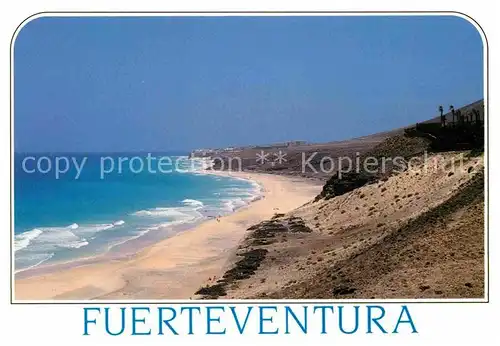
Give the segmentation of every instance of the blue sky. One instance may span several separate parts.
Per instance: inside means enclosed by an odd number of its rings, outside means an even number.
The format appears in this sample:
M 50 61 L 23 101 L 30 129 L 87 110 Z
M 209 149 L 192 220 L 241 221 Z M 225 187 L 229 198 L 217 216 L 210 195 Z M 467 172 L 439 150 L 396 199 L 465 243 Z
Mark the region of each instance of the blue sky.
M 471 24 L 457 17 L 239 17 L 41 18 L 28 23 L 17 36 L 14 51 L 15 113 L 15 151 L 96 152 L 188 150 L 194 148 L 268 143 L 296 139 L 318 142 L 346 139 L 403 126 L 436 116 L 438 104 L 459 106 L 483 98 L 483 57 L 481 36 Z

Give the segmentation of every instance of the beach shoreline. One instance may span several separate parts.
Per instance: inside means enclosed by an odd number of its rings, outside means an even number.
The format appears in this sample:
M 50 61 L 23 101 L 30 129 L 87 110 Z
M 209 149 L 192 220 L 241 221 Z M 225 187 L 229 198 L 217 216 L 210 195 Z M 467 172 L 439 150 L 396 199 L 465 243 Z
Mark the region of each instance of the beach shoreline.
M 142 249 L 135 254 L 122 257 L 92 259 L 78 263 L 56 264 L 49 268 L 32 269 L 29 274 L 17 275 L 15 279 L 15 300 L 68 300 L 91 299 L 183 299 L 191 298 L 196 290 L 211 277 L 215 277 L 223 273 L 230 261 L 238 245 L 245 236 L 247 228 L 278 213 L 285 213 L 294 209 L 311 200 L 321 189 L 321 185 L 316 182 L 297 177 L 260 173 L 238 172 L 226 172 L 207 170 L 204 174 L 212 174 L 253 181 L 261 185 L 262 195 L 252 202 L 229 214 L 216 219 L 209 219 Z

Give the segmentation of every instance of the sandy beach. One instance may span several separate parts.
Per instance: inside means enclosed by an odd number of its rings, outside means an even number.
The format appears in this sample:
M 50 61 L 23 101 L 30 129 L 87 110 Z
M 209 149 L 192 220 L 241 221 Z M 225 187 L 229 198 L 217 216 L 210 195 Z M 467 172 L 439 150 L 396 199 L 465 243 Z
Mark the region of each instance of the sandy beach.
M 142 250 L 130 258 L 102 261 L 59 270 L 15 280 L 15 300 L 68 300 L 91 299 L 186 299 L 194 296 L 194 292 L 211 278 L 221 275 L 231 263 L 238 245 L 245 236 L 248 227 L 272 216 L 276 213 L 286 213 L 309 201 L 320 192 L 322 184 L 299 178 L 257 173 L 233 172 L 230 176 L 254 180 L 262 186 L 263 192 L 262 198 L 218 220 L 212 219 L 190 229 L 179 233 Z M 230 174 L 221 172 L 216 174 Z

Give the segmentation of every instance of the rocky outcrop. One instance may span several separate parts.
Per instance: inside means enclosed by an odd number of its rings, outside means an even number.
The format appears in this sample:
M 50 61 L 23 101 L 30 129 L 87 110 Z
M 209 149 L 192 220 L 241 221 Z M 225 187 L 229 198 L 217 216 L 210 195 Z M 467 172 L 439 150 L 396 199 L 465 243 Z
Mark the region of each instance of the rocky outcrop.
M 232 268 L 225 272 L 221 279 L 217 280 L 216 284 L 204 286 L 194 293 L 206 299 L 213 299 L 227 294 L 226 291 L 230 286 L 253 275 L 264 260 L 268 251 L 265 246 L 271 244 L 276 241 L 276 236 L 287 232 L 294 233 L 302 232 L 303 233 L 308 233 L 313 232 L 300 217 L 291 217 L 283 219 L 283 214 L 277 214 L 273 219 L 264 221 L 248 228 L 251 232 L 247 237 L 245 241 L 246 246 L 240 246 L 240 252 L 236 255 L 241 257 Z

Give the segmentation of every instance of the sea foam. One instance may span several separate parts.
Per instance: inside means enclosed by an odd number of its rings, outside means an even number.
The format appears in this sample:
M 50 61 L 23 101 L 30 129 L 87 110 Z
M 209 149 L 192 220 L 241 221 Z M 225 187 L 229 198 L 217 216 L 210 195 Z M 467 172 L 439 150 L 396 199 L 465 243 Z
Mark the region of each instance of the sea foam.
M 188 206 L 197 207 L 195 208 L 200 208 L 204 206 L 203 202 L 197 200 L 191 199 L 185 199 L 181 202 L 185 205 Z
M 37 260 L 37 256 L 45 259 L 39 261 L 44 262 L 51 258 L 58 249 L 76 249 L 89 245 L 88 240 L 97 233 L 103 231 L 108 230 L 118 225 L 125 223 L 121 220 L 113 224 L 99 224 L 79 225 L 75 223 L 65 227 L 40 227 L 15 235 L 14 242 L 15 252 L 20 251 L 24 253 L 16 256 L 22 260 L 31 262 Z
M 14 245 L 15 251 L 17 251 L 25 248 L 29 245 L 32 240 L 36 238 L 41 235 L 43 231 L 39 229 L 35 228 L 36 229 L 19 234 L 16 235 L 14 241 Z
M 72 223 L 65 226 L 53 227 L 36 227 L 25 232 L 16 234 L 14 238 L 16 269 L 23 270 L 34 267 L 52 259 L 57 261 L 72 256 L 80 256 L 88 252 L 101 251 L 102 245 L 110 248 L 140 237 L 150 232 L 162 231 L 175 232 L 178 226 L 194 223 L 209 217 L 230 213 L 256 199 L 261 193 L 259 184 L 246 179 L 232 177 L 228 180 L 224 177 L 217 176 L 210 180 L 207 185 L 210 189 L 212 181 L 219 186 L 216 191 L 211 190 L 209 194 L 200 193 L 197 197 L 201 199 L 187 198 L 168 202 L 178 206 L 167 205 L 139 210 L 128 215 L 116 216 L 115 220 L 104 223 L 87 224 L 83 223 Z M 191 162 L 186 162 L 185 166 L 191 174 L 202 173 L 213 164 L 210 159 L 196 159 Z M 101 232 L 112 231 L 110 235 L 97 236 Z M 240 185 L 237 180 L 246 182 L 245 186 Z

